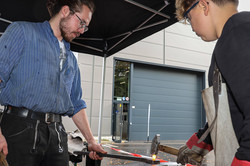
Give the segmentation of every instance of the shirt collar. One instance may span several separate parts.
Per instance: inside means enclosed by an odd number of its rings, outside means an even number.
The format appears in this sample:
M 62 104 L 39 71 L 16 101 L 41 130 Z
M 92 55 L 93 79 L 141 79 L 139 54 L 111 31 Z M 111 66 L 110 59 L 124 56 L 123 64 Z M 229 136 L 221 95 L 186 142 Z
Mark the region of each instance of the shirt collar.
M 43 24 L 44 27 L 51 37 L 55 38 L 53 39 L 57 41 L 59 39 L 56 38 L 52 29 L 49 22 L 48 21 L 44 21 Z M 63 39 L 64 44 L 66 49 L 69 50 L 70 50 L 70 44 L 71 43 L 67 42 Z

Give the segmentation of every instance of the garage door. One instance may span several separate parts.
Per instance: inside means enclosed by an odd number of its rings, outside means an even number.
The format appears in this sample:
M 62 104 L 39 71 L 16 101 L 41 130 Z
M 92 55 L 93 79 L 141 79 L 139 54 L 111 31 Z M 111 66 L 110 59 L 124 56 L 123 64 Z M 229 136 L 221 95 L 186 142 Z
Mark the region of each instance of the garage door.
M 130 108 L 130 116 L 129 141 L 142 140 L 147 140 L 148 124 L 148 107 L 150 103 L 151 113 L 149 131 L 149 139 L 151 140 L 155 134 L 161 134 L 161 140 L 186 140 L 203 125 L 204 117 L 201 95 L 201 91 L 204 87 L 203 82 L 204 72 L 198 72 L 155 66 L 140 64 L 134 64 L 131 71 Z

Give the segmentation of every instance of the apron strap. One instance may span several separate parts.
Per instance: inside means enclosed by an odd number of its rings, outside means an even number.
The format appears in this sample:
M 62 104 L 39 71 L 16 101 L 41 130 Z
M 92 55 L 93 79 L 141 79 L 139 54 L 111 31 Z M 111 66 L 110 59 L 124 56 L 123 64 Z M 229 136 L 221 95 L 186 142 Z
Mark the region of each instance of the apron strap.
M 221 74 L 217 66 L 217 65 L 216 61 L 215 64 L 213 76 L 213 93 L 214 99 L 215 111 L 215 113 L 216 111 L 215 116 L 211 124 L 205 132 L 200 138 L 198 142 L 199 143 L 205 140 L 205 139 L 211 131 L 213 128 L 217 119 L 218 111 L 219 100 L 219 96 L 221 93 L 221 89 L 222 79 Z

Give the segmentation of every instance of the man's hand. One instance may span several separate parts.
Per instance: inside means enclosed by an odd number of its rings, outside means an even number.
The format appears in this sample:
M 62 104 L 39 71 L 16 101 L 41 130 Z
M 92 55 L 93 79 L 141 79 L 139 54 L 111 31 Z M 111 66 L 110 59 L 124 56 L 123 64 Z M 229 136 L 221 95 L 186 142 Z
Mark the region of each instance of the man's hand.
M 6 157 L 8 153 L 7 143 L 5 138 L 2 134 L 1 129 L 0 130 L 0 152 L 4 152 L 3 153 Z
M 88 149 L 90 152 L 89 157 L 94 160 L 102 160 L 102 157 L 98 156 L 96 152 L 97 152 L 105 154 L 108 152 L 104 151 L 104 150 L 100 144 L 98 144 L 94 141 L 90 143 L 88 143 Z
M 87 141 L 88 143 L 88 149 L 90 152 L 89 157 L 94 160 L 102 160 L 102 157 L 98 156 L 96 152 L 102 153 L 106 154 L 107 152 L 100 146 L 102 145 L 97 144 L 95 140 L 94 139 L 93 135 L 91 131 L 87 117 L 87 115 L 85 109 L 83 109 L 80 111 L 72 117 L 72 118 L 76 125 L 83 135 Z

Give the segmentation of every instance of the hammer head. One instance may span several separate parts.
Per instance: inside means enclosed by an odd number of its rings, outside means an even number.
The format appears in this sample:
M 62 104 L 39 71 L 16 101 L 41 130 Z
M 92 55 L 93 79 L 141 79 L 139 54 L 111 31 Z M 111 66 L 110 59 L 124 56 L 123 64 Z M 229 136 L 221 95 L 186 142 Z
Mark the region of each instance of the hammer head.
M 157 155 L 158 153 L 158 149 L 160 142 L 160 134 L 156 134 L 152 141 L 151 146 L 151 155 Z

